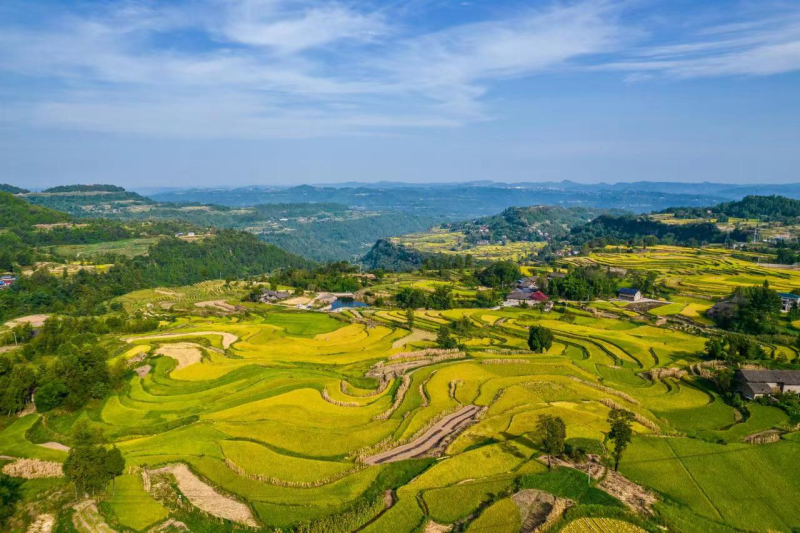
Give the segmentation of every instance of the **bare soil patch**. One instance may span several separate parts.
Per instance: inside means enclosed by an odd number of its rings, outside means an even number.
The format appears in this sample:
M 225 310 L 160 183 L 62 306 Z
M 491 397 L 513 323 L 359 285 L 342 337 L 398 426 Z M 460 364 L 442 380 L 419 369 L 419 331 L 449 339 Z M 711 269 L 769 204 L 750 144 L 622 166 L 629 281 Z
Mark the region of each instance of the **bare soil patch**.
M 456 436 L 467 427 L 472 424 L 483 409 L 474 405 L 468 405 L 447 416 L 435 424 L 420 437 L 411 442 L 372 456 L 365 459 L 365 463 L 371 465 L 381 464 L 419 457 L 431 452 Z
M 22 458 L 4 466 L 2 472 L 10 477 L 19 477 L 27 479 L 48 478 L 59 478 L 64 476 L 61 463 Z
M 68 452 L 71 448 L 61 443 L 55 442 L 45 442 L 47 443 L 39 444 L 39 446 L 50 449 L 58 450 Z
M 258 527 L 249 507 L 243 503 L 229 496 L 221 494 L 199 478 L 184 464 L 172 464 L 154 471 L 150 473 L 168 473 L 173 475 L 181 492 L 198 509 L 214 516 L 253 527 Z
M 174 359 L 177 363 L 175 370 L 179 370 L 201 361 L 203 356 L 200 345 L 192 343 L 174 343 L 160 346 L 154 354 L 161 355 Z
M 429 341 L 435 340 L 436 336 L 434 333 L 418 329 L 413 329 L 408 335 L 395 341 L 392 345 L 393 349 L 405 348 L 410 344 L 418 342 Z
M 134 370 L 139 377 L 143 379 L 151 370 L 151 365 L 144 365 L 140 367 L 139 367 Z
M 6 346 L 0 347 L 0 353 L 4 353 L 9 352 L 17 348 L 18 348 L 18 346 L 12 345 L 8 346 Z
M 10 328 L 16 327 L 16 326 L 27 323 L 34 327 L 42 327 L 50 315 L 44 314 L 36 314 L 18 318 L 7 322 L 4 325 Z
M 452 525 L 446 525 L 437 523 L 433 521 L 428 521 L 425 526 L 424 533 L 446 533 L 452 530 Z

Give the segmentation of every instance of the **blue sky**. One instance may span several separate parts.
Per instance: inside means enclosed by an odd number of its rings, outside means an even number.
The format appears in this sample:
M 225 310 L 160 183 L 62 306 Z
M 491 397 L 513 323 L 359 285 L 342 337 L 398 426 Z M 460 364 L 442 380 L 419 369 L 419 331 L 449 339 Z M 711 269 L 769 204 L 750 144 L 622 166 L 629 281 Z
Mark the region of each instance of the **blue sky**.
M 109 182 L 129 186 L 191 186 L 312 183 L 384 180 L 426 182 L 479 180 L 532 181 L 567 179 L 585 182 L 651 180 L 793 183 L 800 176 L 800 0 L 721 1 L 649 0 L 595 1 L 427 0 L 339 1 L 317 0 L 219 0 L 119 1 L 4 0 L 0 5 L 0 181 L 31 187 L 78 182 Z

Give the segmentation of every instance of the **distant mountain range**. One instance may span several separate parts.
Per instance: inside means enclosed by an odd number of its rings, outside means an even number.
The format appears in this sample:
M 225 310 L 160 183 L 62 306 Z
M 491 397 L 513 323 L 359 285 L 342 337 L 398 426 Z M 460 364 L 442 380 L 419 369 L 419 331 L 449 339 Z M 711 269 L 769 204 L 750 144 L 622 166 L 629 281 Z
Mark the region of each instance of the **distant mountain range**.
M 800 198 L 800 184 L 775 185 L 736 185 L 706 182 L 698 183 L 651 182 L 583 184 L 569 181 L 532 183 L 481 182 L 420 184 L 393 182 L 360 183 L 352 182 L 329 185 L 304 185 L 292 187 L 256 186 L 233 188 L 211 188 L 144 190 L 138 191 L 157 201 L 180 203 L 211 203 L 239 207 L 273 203 L 307 203 L 336 202 L 358 209 L 415 211 L 455 220 L 495 214 L 509 207 L 532 205 L 552 205 L 606 209 L 614 208 L 640 213 L 662 210 L 671 207 L 702 207 L 739 199 L 752 194 L 768 195 L 777 194 L 793 198 Z

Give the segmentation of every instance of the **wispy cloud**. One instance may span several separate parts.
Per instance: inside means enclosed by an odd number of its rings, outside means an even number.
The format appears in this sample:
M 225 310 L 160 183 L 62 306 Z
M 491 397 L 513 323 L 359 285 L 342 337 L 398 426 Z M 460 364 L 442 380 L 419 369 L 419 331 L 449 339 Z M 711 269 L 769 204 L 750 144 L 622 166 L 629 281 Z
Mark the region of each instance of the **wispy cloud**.
M 66 3 L 49 11 L 34 23 L 0 22 L 0 73 L 34 83 L 36 92 L 5 90 L 6 120 L 23 121 L 42 126 L 171 137 L 304 137 L 387 132 L 410 128 L 453 127 L 493 117 L 485 99 L 499 81 L 535 76 L 558 70 L 588 71 L 594 69 L 622 71 L 630 78 L 765 75 L 800 69 L 800 20 L 770 14 L 759 19 L 706 26 L 689 37 L 678 34 L 663 39 L 625 21 L 626 4 L 591 0 L 530 7 L 517 5 L 485 15 L 481 20 L 447 24 L 425 30 L 411 22 L 409 4 L 306 0 L 199 0 L 185 3 L 125 2 L 106 4 L 102 10 L 73 9 Z M 23 10 L 26 2 L 8 0 Z

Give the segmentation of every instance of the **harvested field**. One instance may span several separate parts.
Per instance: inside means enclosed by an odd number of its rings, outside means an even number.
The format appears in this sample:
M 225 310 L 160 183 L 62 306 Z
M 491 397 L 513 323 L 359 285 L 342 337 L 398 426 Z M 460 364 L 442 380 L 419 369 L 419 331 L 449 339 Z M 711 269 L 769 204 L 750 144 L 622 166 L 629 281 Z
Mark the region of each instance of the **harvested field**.
M 606 476 L 601 482 L 599 487 L 608 493 L 623 502 L 626 506 L 639 513 L 652 515 L 652 505 L 657 502 L 657 497 L 653 494 L 641 486 L 629 480 L 617 472 L 608 469 Z
M 24 324 L 29 324 L 35 328 L 42 327 L 50 315 L 44 314 L 39 314 L 35 315 L 31 315 L 19 318 L 6 322 L 5 326 L 12 328 Z
M 26 533 L 49 533 L 52 531 L 55 524 L 55 517 L 50 514 L 42 514 L 37 516 L 33 523 L 27 528 Z
M 152 368 L 151 365 L 144 365 L 140 367 L 139 367 L 134 370 L 137 375 L 141 378 L 143 379 L 147 374 L 149 374 Z
M 450 525 L 440 524 L 433 521 L 428 521 L 425 525 L 424 533 L 446 533 L 452 530 L 452 526 Z
M 221 494 L 199 478 L 184 464 L 173 464 L 150 472 L 151 474 L 168 473 L 174 476 L 179 489 L 192 505 L 211 515 L 252 527 L 258 527 L 249 507 L 229 496 Z
M 531 489 L 518 492 L 512 496 L 512 500 L 517 506 L 519 510 L 522 525 L 520 529 L 520 533 L 530 533 L 534 531 L 543 530 L 542 526 L 558 519 L 568 507 L 572 505 L 572 501 L 560 498 L 546 492 Z
M 74 512 L 72 519 L 73 525 L 79 533 L 114 533 L 114 531 L 105 521 L 99 512 L 95 502 L 92 500 L 87 500 L 73 506 Z
M 222 336 L 222 345 L 224 349 L 226 349 L 239 340 L 239 337 L 231 333 L 210 331 L 199 331 L 197 332 L 192 332 L 170 333 L 139 337 L 129 337 L 122 339 L 127 343 L 131 343 L 136 341 L 151 340 L 166 339 L 186 337 L 200 337 L 208 335 Z
M 442 419 L 417 439 L 411 442 L 379 454 L 366 458 L 364 462 L 370 465 L 383 464 L 422 456 L 439 445 L 445 440 L 455 437 L 458 433 L 474 422 L 477 417 L 482 411 L 480 407 L 473 405 L 468 405 Z
M 201 346 L 193 343 L 177 343 L 173 344 L 166 344 L 159 347 L 154 354 L 161 355 L 174 359 L 177 363 L 175 370 L 180 370 L 194 364 L 198 363 L 202 360 L 203 354 L 201 350 Z
M 58 478 L 64 476 L 61 463 L 31 459 L 18 459 L 15 462 L 5 465 L 2 470 L 4 474 L 13 477 L 18 477 L 26 479 L 53 478 Z
M 223 300 L 214 300 L 210 301 L 197 302 L 194 305 L 199 308 L 211 308 L 226 312 L 236 312 L 236 307 L 227 303 Z

